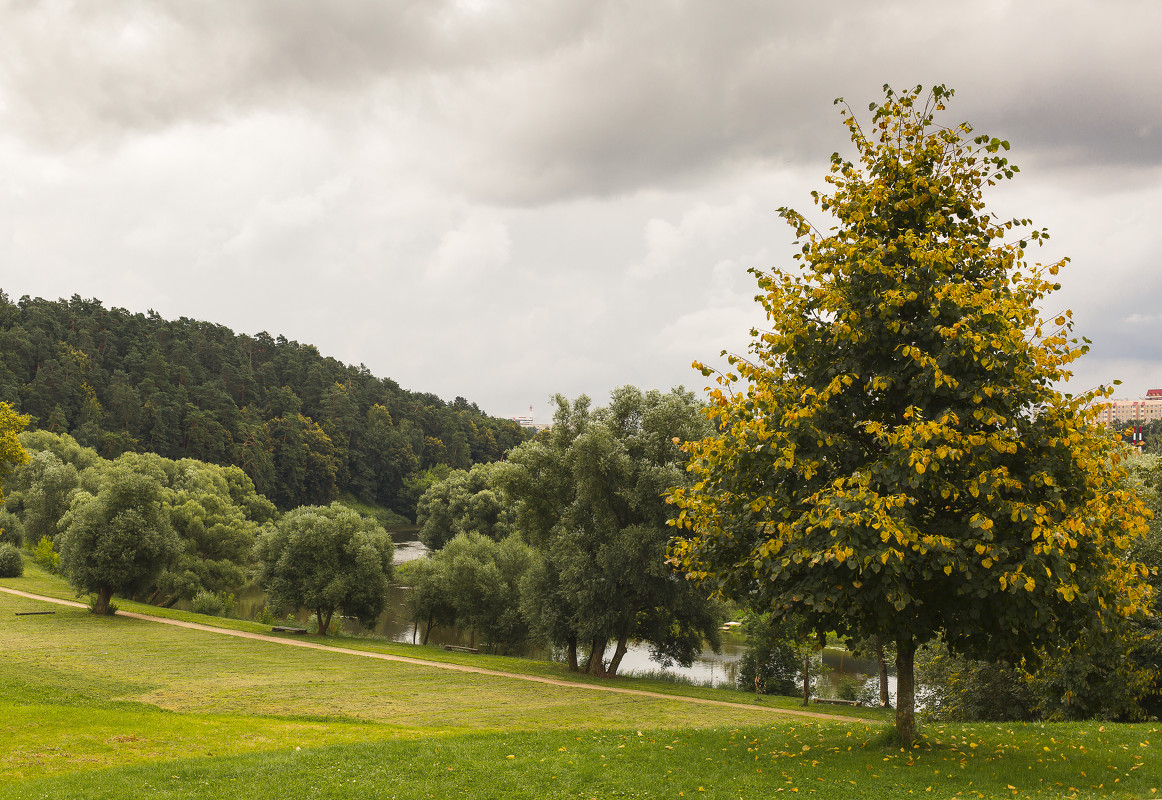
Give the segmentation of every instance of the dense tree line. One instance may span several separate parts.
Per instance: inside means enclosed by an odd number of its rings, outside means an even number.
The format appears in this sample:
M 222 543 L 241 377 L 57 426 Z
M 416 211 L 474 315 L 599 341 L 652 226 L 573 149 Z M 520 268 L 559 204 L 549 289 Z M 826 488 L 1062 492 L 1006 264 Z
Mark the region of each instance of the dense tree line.
M 125 453 L 109 461 L 66 434 L 27 430 L 18 437 L 29 458 L 3 480 L 4 507 L 0 514 L 0 525 L 8 542 L 37 550 L 37 560 L 52 570 L 58 567 L 80 590 L 94 592 L 102 609 L 114 592 L 157 604 L 170 605 L 203 592 L 219 594 L 236 589 L 246 581 L 256 537 L 278 514 L 270 501 L 256 492 L 251 479 L 238 467 L 213 465 L 191 459 L 172 460 L 150 453 Z
M 571 402 L 559 395 L 553 428 L 514 449 L 503 463 L 453 473 L 430 488 L 419 503 L 421 539 L 437 552 L 400 572 L 413 589 L 412 618 L 426 626 L 457 624 L 478 633 L 483 643 L 508 650 L 527 640 L 550 644 L 564 652 L 571 668 L 600 676 L 615 676 L 632 641 L 646 642 L 657 662 L 689 664 L 708 641 L 716 649 L 720 640 L 718 608 L 701 589 L 673 572 L 665 561 L 671 511 L 662 497 L 668 487 L 686 484 L 685 457 L 675 441 L 708 433 L 708 425 L 693 394 L 679 389 L 666 393 L 622 387 L 613 392 L 609 406 L 593 410 L 586 395 Z
M 243 335 L 217 324 L 189 319 L 165 320 L 155 313 L 134 313 L 75 296 L 67 301 L 23 298 L 14 303 L 0 290 L 0 398 L 31 417 L 31 427 L 70 435 L 108 459 L 129 452 L 152 452 L 171 459 L 189 458 L 242 468 L 260 492 L 285 510 L 303 504 L 326 504 L 343 491 L 413 518 L 416 501 L 436 473 L 498 460 L 525 437 L 518 423 L 489 416 L 461 397 L 449 404 L 432 394 L 407 391 L 390 379 L 374 377 L 365 366 L 351 366 L 319 353 L 314 346 L 264 334 Z

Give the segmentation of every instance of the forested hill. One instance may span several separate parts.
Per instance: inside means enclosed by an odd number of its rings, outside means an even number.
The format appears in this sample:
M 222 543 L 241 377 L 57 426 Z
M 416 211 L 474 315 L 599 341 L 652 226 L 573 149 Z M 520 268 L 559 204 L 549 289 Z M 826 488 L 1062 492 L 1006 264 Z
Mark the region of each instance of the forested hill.
M 282 508 L 327 502 L 343 491 L 414 518 L 415 501 L 435 474 L 497 459 L 524 437 L 518 423 L 489 416 L 461 397 L 449 404 L 432 394 L 407 391 L 391 380 L 320 354 L 313 346 L 262 333 L 250 337 L 216 324 L 183 318 L 170 322 L 153 313 L 134 313 L 75 296 L 69 301 L 22 298 L 15 303 L 0 289 L 0 398 L 33 417 L 33 427 L 68 433 L 108 458 L 126 451 L 151 451 L 172 459 L 186 457 L 242 467 L 259 490 Z

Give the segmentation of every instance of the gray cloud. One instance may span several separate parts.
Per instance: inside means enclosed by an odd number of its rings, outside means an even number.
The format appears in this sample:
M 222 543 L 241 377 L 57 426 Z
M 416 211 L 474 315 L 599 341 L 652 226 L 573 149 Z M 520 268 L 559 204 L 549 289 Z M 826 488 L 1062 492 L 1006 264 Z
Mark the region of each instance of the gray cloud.
M 215 320 L 239 330 L 281 332 L 416 388 L 472 398 L 496 413 L 518 413 L 560 391 L 603 397 L 617 383 L 702 385 L 688 362 L 746 348 L 748 328 L 761 322 L 746 267 L 788 266 L 790 233 L 773 212 L 781 204 L 810 210 L 809 189 L 822 188 L 828 154 L 849 144 L 831 99 L 843 94 L 860 113 L 882 85 L 948 84 L 958 90 L 947 120 L 971 120 L 979 130 L 1011 140 L 1022 178 L 995 195 L 995 208 L 1050 226 L 1053 257 L 1073 255 L 1060 302 L 1076 307 L 1079 332 L 1095 339 L 1093 376 L 1133 366 L 1133 375 L 1153 375 L 1162 285 L 1155 278 L 1162 204 L 1162 62 L 1153 39 L 1162 27 L 1162 6 L 1153 0 L 984 0 L 972 9 L 922 0 L 820 2 L 567 0 L 557 2 L 289 0 L 0 2 L 0 285 L 12 295 L 97 296 L 111 304 Z
M 181 125 L 220 121 L 261 109 L 300 111 L 343 124 L 362 107 L 384 106 L 424 128 L 444 131 L 444 149 L 432 160 L 455 170 L 442 178 L 476 197 L 530 204 L 559 197 L 615 194 L 657 184 L 690 185 L 710 173 L 807 159 L 818 162 L 844 141 L 829 107 L 833 96 L 874 97 L 880 83 L 947 82 L 961 89 L 966 113 L 1063 169 L 1079 161 L 1140 166 L 1162 159 L 1162 102 L 1142 88 L 1159 85 L 1162 71 L 1152 34 L 1162 26 L 1162 8 L 1148 0 L 1108 2 L 1095 29 L 1092 5 L 1049 2 L 993 3 L 993 11 L 964 16 L 954 7 L 921 2 L 732 3 L 728 13 L 715 3 L 677 2 L 662 5 L 608 1 L 514 4 L 416 0 L 387 3 L 280 1 L 172 3 L 124 2 L 35 4 L 8 2 L 3 9 L 2 117 L 9 128 L 42 146 L 65 148 Z

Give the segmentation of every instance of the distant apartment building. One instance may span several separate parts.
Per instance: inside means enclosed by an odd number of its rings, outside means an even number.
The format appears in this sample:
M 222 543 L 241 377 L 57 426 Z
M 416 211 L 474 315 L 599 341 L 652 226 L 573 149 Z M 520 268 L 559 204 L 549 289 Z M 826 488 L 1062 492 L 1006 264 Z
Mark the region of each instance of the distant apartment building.
M 1103 403 L 1096 421 L 1111 427 L 1131 425 L 1137 423 L 1146 423 L 1162 418 L 1162 389 L 1150 389 L 1145 397 L 1135 400 L 1123 400 L 1113 399 Z
M 538 431 L 546 430 L 552 427 L 550 423 L 537 423 L 532 416 L 525 416 L 524 415 L 511 417 L 511 419 L 519 424 L 523 428 L 532 429 Z

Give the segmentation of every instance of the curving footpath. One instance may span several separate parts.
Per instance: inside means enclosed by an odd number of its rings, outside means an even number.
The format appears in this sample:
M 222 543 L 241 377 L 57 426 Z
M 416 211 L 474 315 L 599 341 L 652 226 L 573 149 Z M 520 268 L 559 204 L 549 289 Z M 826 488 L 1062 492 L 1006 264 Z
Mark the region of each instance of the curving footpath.
M 854 717 L 832 715 L 800 710 L 778 708 L 685 696 L 603 685 L 570 682 L 562 680 L 469 666 L 346 648 L 342 647 L 230 629 L 118 610 L 117 616 L 125 617 L 211 633 L 290 646 L 467 673 L 480 674 L 583 690 L 608 692 L 719 707 L 768 712 L 777 715 L 806 717 L 831 721 L 872 724 L 870 720 Z M 88 608 L 87 604 L 39 595 L 0 586 L 1 592 L 29 599 L 82 609 Z

